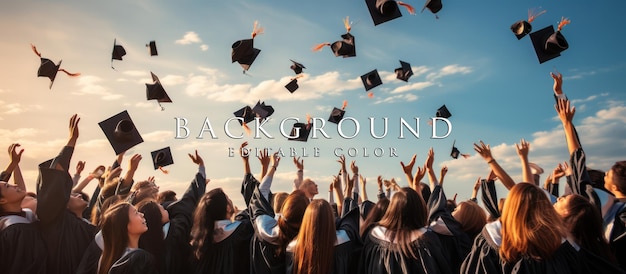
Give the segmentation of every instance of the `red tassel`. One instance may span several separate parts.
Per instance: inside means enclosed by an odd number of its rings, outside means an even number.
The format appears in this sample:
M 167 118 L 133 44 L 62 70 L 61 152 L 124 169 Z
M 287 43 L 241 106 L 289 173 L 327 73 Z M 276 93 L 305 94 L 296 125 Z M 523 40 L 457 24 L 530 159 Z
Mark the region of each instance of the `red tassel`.
M 327 42 L 319 44 L 318 44 L 313 47 L 312 50 L 313 51 L 315 52 L 320 50 L 325 46 L 330 46 L 331 44 Z
M 247 125 L 245 122 L 242 126 L 244 130 L 248 136 L 251 135 L 251 130 Z
M 255 21 L 254 23 L 252 35 L 253 40 L 258 34 L 262 34 L 264 32 L 264 28 L 262 27 L 258 27 L 258 21 Z
M 310 114 L 307 113 L 306 116 L 306 120 L 308 125 L 312 124 L 311 123 L 311 118 Z
M 369 92 L 367 96 L 370 98 L 373 98 L 374 96 L 373 92 Z
M 67 75 L 72 77 L 76 77 L 81 75 L 81 73 L 71 73 L 67 71 L 66 70 L 61 68 L 62 69 L 57 70 L 65 73 L 67 74 Z
M 348 16 L 342 21 L 344 22 L 344 26 L 347 32 L 350 32 L 351 30 L 351 22 L 349 20 L 349 16 Z
M 543 10 L 538 12 L 534 9 L 529 9 L 528 12 L 528 23 L 532 23 L 537 17 L 547 12 L 545 11 L 547 10 Z
M 401 1 L 397 1 L 397 4 L 401 6 L 405 7 L 410 14 L 414 15 L 416 14 L 415 9 L 414 7 Z
M 34 44 L 31 44 L 31 48 L 33 51 L 37 56 L 41 57 L 41 55 L 37 50 Z
M 348 103 L 347 100 L 345 100 L 343 101 L 342 110 L 346 110 L 344 109 L 346 108 Z
M 461 154 L 466 160 L 468 158 L 472 156 L 468 154 Z
M 562 17 L 561 20 L 558 25 L 557 30 L 560 31 L 561 31 L 562 27 L 563 27 L 568 24 L 572 22 L 567 18 Z
M 161 172 L 165 174 L 169 174 L 169 171 L 165 169 L 161 166 L 158 167 L 158 168 Z

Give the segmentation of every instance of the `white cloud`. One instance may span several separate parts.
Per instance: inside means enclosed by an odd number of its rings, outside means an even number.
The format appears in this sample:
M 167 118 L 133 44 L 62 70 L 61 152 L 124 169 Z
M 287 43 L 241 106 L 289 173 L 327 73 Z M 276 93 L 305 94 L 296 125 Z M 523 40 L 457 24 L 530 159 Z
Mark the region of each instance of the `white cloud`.
M 180 39 L 175 41 L 176 44 L 180 44 L 185 45 L 195 43 L 200 43 L 203 41 L 199 38 L 198 34 L 192 31 L 189 31 L 184 34 L 183 38 Z
M 23 105 L 19 103 L 14 103 L 10 104 L 2 104 L 2 105 L 4 109 L 3 113 L 8 115 L 17 114 L 21 114 L 25 112 L 36 111 L 43 109 L 44 108 L 40 105 Z
M 124 71 L 123 74 L 134 77 L 144 77 L 148 73 L 147 71 L 139 70 L 126 70 L 128 71 Z
M 427 79 L 431 81 L 441 78 L 445 76 L 453 75 L 458 74 L 467 74 L 472 72 L 474 70 L 470 67 L 463 66 L 456 64 L 451 64 L 453 65 L 448 65 L 440 69 L 439 71 L 430 73 L 426 76 Z
M 142 134 L 142 138 L 147 142 L 156 142 L 161 143 L 172 139 L 174 134 L 170 131 L 155 131 L 148 133 Z
M 207 51 L 209 48 L 210 47 L 206 44 L 202 44 L 200 47 L 201 50 L 203 51 Z
M 82 75 L 79 79 L 76 85 L 79 87 L 79 91 L 73 92 L 73 94 L 78 95 L 91 95 L 100 96 L 104 100 L 117 100 L 123 97 L 123 95 L 110 92 L 108 88 L 99 84 L 99 83 L 103 81 L 100 77 L 91 75 Z
M 378 99 L 373 103 L 375 104 L 388 103 L 403 102 L 407 102 L 414 101 L 418 99 L 418 96 L 409 93 L 407 94 L 400 94 Z M 376 97 L 377 96 L 373 97 L 376 98 Z
M 394 89 L 390 92 L 391 94 L 402 93 L 410 91 L 415 91 L 422 90 L 426 88 L 434 85 L 434 83 L 432 82 L 416 82 L 418 83 L 413 83 L 404 85 L 396 88 Z

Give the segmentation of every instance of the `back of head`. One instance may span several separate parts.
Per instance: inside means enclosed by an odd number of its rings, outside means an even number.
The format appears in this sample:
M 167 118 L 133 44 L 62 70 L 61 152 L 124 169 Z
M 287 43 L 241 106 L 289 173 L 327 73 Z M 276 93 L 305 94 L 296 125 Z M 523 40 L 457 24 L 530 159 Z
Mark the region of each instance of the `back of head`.
M 510 191 L 504 203 L 501 219 L 502 227 L 502 243 L 499 251 L 501 259 L 511 263 L 523 257 L 528 257 L 534 259 L 549 259 L 561 244 L 564 235 L 564 231 L 559 217 L 543 190 L 534 184 L 526 183 L 517 183 Z
M 431 193 L 431 190 L 429 185 L 425 183 L 421 182 L 420 181 L 421 189 L 421 195 L 424 201 L 428 201 L 430 197 Z
M 294 250 L 294 269 L 295 273 L 330 273 L 333 265 L 334 251 L 335 243 L 337 239 L 335 229 L 335 222 L 333 213 L 330 205 L 326 200 L 316 199 L 311 202 L 306 209 L 302 221 L 301 229 L 297 237 L 297 243 Z
M 226 219 L 228 203 L 228 198 L 221 188 L 216 188 L 204 194 L 194 212 L 194 221 L 191 233 L 191 245 L 194 256 L 198 259 L 202 257 L 207 247 L 213 243 L 213 232 L 215 225 L 215 221 Z
M 110 207 L 114 205 L 123 200 L 121 196 L 117 195 L 113 195 L 105 199 L 100 208 L 96 207 L 93 207 L 91 217 L 91 223 L 99 227 L 103 226 L 102 225 L 101 221 L 103 213 Z
M 455 210 L 452 215 L 461 225 L 463 231 L 472 239 L 478 235 L 481 231 L 485 225 L 487 217 L 484 210 L 475 202 L 469 201 L 463 201 L 458 204 Z
M 171 190 L 165 190 L 167 191 L 163 191 L 158 194 L 157 201 L 158 203 L 162 204 L 166 202 L 172 202 L 177 201 L 176 194 L 177 193 Z
M 379 200 L 376 204 L 370 211 L 368 215 L 363 222 L 363 223 L 360 228 L 360 233 L 363 238 L 365 232 L 369 230 L 367 229 L 372 225 L 378 222 L 383 216 L 386 212 L 388 208 L 390 201 L 389 199 L 385 198 Z
M 281 209 L 289 193 L 285 192 L 278 192 L 273 194 L 273 208 L 276 214 L 277 213 L 281 213 Z
M 102 253 L 101 264 L 97 274 L 102 274 L 107 273 L 111 267 L 123 254 L 129 243 L 128 231 L 129 215 L 129 209 L 131 206 L 129 203 L 123 202 L 114 205 L 105 210 L 102 216 L 101 225 L 102 223 L 101 230 L 104 243 L 104 247 Z
M 411 238 L 412 232 L 426 226 L 428 215 L 427 209 L 423 199 L 419 195 L 416 191 L 408 187 L 403 187 L 401 190 L 394 194 L 390 202 L 388 209 L 379 222 L 379 225 L 387 228 L 387 235 L 392 242 L 398 242 L 400 250 L 405 257 L 417 258 L 411 247 Z
M 161 259 L 163 254 L 165 245 L 161 210 L 157 201 L 150 199 L 146 199 L 136 205 L 138 211 L 144 214 L 148 230 L 140 236 L 139 243 L 139 247 L 151 253 L 157 260 L 158 264 L 162 265 L 163 263 Z M 160 269 L 164 269 L 161 266 Z
M 291 240 L 293 240 L 299 231 L 304 213 L 310 201 L 301 190 L 297 190 L 289 194 L 284 203 L 281 209 L 282 215 L 277 221 L 280 232 L 278 241 L 280 246 L 277 250 L 278 254 L 282 253 Z

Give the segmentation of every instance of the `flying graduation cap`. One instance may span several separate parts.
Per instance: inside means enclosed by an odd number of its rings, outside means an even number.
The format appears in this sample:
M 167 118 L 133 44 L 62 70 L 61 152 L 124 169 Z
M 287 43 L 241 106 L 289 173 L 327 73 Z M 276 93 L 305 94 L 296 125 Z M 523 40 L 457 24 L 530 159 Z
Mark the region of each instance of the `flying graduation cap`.
M 170 103 L 172 102 L 170 98 L 164 89 L 159 79 L 154 73 L 150 72 L 152 77 L 153 83 L 150 84 L 146 83 L 146 92 L 147 100 L 157 100 L 158 105 L 161 107 L 161 110 L 165 110 L 161 103 Z
M 530 23 L 531 23 L 539 16 L 546 12 L 545 10 L 539 11 L 535 9 L 529 9 L 528 12 L 528 20 L 521 20 L 514 23 L 510 27 L 512 32 L 514 33 L 518 40 L 519 40 L 525 36 L 532 31 L 532 27 Z
M 440 19 L 439 18 L 436 14 L 438 12 L 442 9 L 442 4 L 441 0 L 427 0 L 421 12 L 422 12 L 427 8 L 434 14 L 435 14 L 436 19 Z
M 303 76 L 302 74 L 299 74 L 295 77 L 291 78 L 291 80 L 287 85 L 286 83 L 285 87 L 290 93 L 294 93 L 299 87 L 297 80 Z
M 156 48 L 156 43 L 155 41 L 151 41 L 145 46 L 149 49 L 150 55 L 151 56 L 156 56 L 158 55 L 157 46 Z
M 99 123 L 100 126 L 114 150 L 116 155 L 117 155 L 143 142 L 142 138 L 131 118 L 126 110 L 121 112 Z
M 59 61 L 58 65 L 49 59 L 41 57 L 41 53 L 38 52 L 35 45 L 31 44 L 31 48 L 36 55 L 40 57 L 41 62 L 37 74 L 38 77 L 49 77 L 50 81 L 49 89 L 51 89 L 55 79 L 58 71 L 61 71 L 72 77 L 80 76 L 80 73 L 70 73 L 64 69 L 60 68 L 62 60 Z
M 402 16 L 398 5 L 402 6 L 406 8 L 410 14 L 415 14 L 415 10 L 412 6 L 401 1 L 389 0 L 365 0 L 366 4 L 375 26 L 394 19 L 398 18 Z
M 436 117 L 448 118 L 452 116 L 452 115 L 448 109 L 445 104 L 438 109 L 436 113 Z
M 455 159 L 457 159 L 459 155 L 464 156 L 462 157 L 467 158 L 471 156 L 468 154 L 464 154 L 460 153 L 459 149 L 455 146 L 456 139 L 453 143 L 450 156 Z
M 233 113 L 236 117 L 240 118 L 238 120 L 240 124 L 248 135 L 250 134 L 250 129 L 247 125 L 248 122 L 254 121 L 256 117 L 259 117 L 259 121 L 263 121 L 274 113 L 274 109 L 271 105 L 267 105 L 259 100 L 253 108 L 246 106 L 238 110 Z
M 382 81 L 378 73 L 377 69 L 375 69 L 361 76 L 360 77 L 364 86 L 366 92 L 382 84 Z M 370 92 L 369 91 L 368 96 L 368 97 L 372 98 L 374 93 Z
M 244 75 L 262 50 L 254 48 L 253 43 L 254 38 L 259 34 L 263 34 L 264 28 L 258 27 L 258 22 L 255 20 L 251 39 L 247 39 L 239 40 L 235 42 L 231 45 L 232 50 L 231 55 L 231 59 L 232 63 L 237 62 L 240 64 L 243 69 Z
M 347 106 L 347 102 L 345 99 L 343 103 L 341 109 L 334 107 L 328 119 L 329 122 L 337 124 L 342 120 L 345 114 L 345 109 Z
M 324 46 L 330 46 L 333 52 L 336 57 L 342 56 L 343 58 L 352 57 L 356 56 L 355 43 L 355 37 L 350 34 L 351 27 L 351 23 L 349 21 L 349 17 L 344 18 L 344 26 L 347 32 L 340 36 L 344 39 L 335 42 L 331 44 L 327 42 L 319 44 L 313 47 L 312 51 L 317 51 L 321 50 Z
M 164 169 L 164 167 L 169 165 L 174 164 L 173 158 L 172 156 L 170 147 L 167 147 L 154 151 L 151 152 L 151 159 L 152 157 L 153 166 L 155 170 L 157 169 L 161 170 L 164 174 L 168 174 L 169 172 L 168 171 Z
M 551 25 L 535 32 L 531 33 L 530 36 L 535 52 L 538 58 L 540 64 L 557 57 L 560 56 L 560 53 L 565 50 L 569 47 L 568 43 L 565 38 L 561 33 L 561 29 L 566 25 L 570 23 L 570 20 L 566 18 L 562 18 L 557 27 L 557 31 L 555 33 L 553 26 Z
M 290 60 L 293 64 L 289 67 L 296 73 L 294 74 L 301 74 L 303 69 L 307 68 L 306 67 L 300 63 L 290 59 Z
M 123 56 L 127 55 L 126 54 L 126 52 L 123 46 L 121 45 L 116 44 L 116 39 L 114 39 L 114 43 L 113 48 L 111 60 L 111 68 L 114 69 L 115 69 L 112 64 L 113 60 L 123 60 Z
M 413 74 L 413 72 L 410 64 L 401 60 L 400 61 L 401 67 L 394 70 L 396 74 L 396 78 L 403 81 L 408 82 L 408 80 Z
M 308 113 L 306 118 L 307 122 L 306 123 L 302 123 L 298 122 L 294 124 L 290 133 L 288 137 L 288 140 L 292 141 L 296 141 L 307 142 L 310 133 L 311 127 L 311 118 L 309 114 Z

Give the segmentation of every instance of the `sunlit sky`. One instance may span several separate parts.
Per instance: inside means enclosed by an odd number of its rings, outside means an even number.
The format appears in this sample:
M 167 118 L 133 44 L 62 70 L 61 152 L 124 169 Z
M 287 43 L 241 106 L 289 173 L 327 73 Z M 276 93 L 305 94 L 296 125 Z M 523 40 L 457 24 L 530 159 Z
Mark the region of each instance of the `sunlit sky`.
M 541 182 L 557 164 L 568 159 L 564 136 L 553 106 L 551 70 L 564 74 L 564 91 L 576 107 L 575 121 L 590 167 L 606 170 L 616 161 L 626 159 L 626 64 L 621 17 L 626 9 L 626 1 L 598 4 L 587 1 L 496 1 L 481 3 L 469 1 L 444 1 L 438 19 L 427 10 L 420 14 L 424 1 L 404 1 L 416 7 L 416 16 L 402 9 L 403 16 L 375 27 L 364 1 L 343 0 L 293 1 L 113 1 L 4 1 L 0 6 L 0 46 L 4 63 L 0 75 L 0 147 L 19 142 L 25 150 L 21 164 L 29 191 L 34 191 L 37 164 L 56 155 L 67 139 L 69 117 L 76 112 L 80 117 L 80 136 L 72 161 L 72 174 L 79 159 L 87 162 L 83 178 L 98 165 L 111 165 L 116 155 L 97 123 L 127 109 L 145 141 L 127 152 L 123 166 L 125 170 L 133 153 L 143 155 L 135 181 L 154 176 L 161 189 L 174 189 L 180 197 L 197 169 L 186 155 L 197 149 L 204 159 L 211 187 L 222 187 L 237 205 L 244 206 L 239 190 L 244 171 L 240 157 L 229 157 L 229 148 L 237 149 L 244 140 L 252 148 L 293 149 L 304 159 L 305 175 L 318 183 L 321 197 L 326 197 L 330 179 L 340 168 L 333 150 L 354 148 L 359 153 L 347 161 L 355 160 L 368 182 L 369 197 L 376 199 L 375 177 L 396 178 L 402 186 L 407 184 L 399 164 L 417 153 L 417 163 L 423 164 L 429 147 L 435 148 L 435 167 L 448 166 L 445 188 L 449 196 L 458 193 L 461 200 L 469 198 L 474 180 L 488 174 L 488 166 L 473 150 L 473 143 L 483 140 L 492 146 L 494 156 L 517 181 L 521 181 L 521 168 L 514 146 L 522 137 L 531 143 L 530 160 L 546 169 Z M 559 57 L 539 65 L 529 37 L 517 40 L 509 28 L 513 22 L 527 18 L 528 9 L 547 10 L 532 23 L 534 31 L 558 23 L 563 16 L 572 21 L 561 30 L 570 47 Z M 347 100 L 346 115 L 359 122 L 360 130 L 356 138 L 341 138 L 334 123 L 326 123 L 324 129 L 330 138 L 309 139 L 306 143 L 286 140 L 280 133 L 280 121 L 291 116 L 305 121 L 307 114 L 326 121 L 333 107 L 340 107 Z M 227 137 L 223 127 L 236 110 L 261 100 L 276 110 L 264 127 L 274 138 L 248 136 L 238 139 Z M 255 20 L 266 30 L 254 39 L 254 46 L 262 51 L 246 74 L 230 58 L 232 42 L 250 37 Z M 318 43 L 338 41 L 345 32 L 342 20 L 349 15 L 356 42 L 356 58 L 335 57 L 327 46 L 317 53 L 310 49 Z M 78 78 L 59 73 L 50 91 L 48 78 L 36 77 L 40 60 L 29 47 L 32 42 L 41 53 L 68 71 L 83 73 Z M 431 139 L 432 128 L 427 122 L 444 103 L 452 114 L 450 135 L 442 139 Z M 155 101 L 146 101 L 144 83 L 151 83 L 150 71 L 157 75 L 174 103 L 165 103 L 163 112 Z M 296 169 L 288 155 L 280 162 L 272 191 L 290 191 Z M 175 164 L 167 167 L 169 175 L 153 169 L 150 152 L 167 146 L 171 147 Z M 373 98 L 368 97 L 359 77 L 375 68 L 380 73 L 383 84 L 373 89 Z M 300 88 L 292 94 L 283 87 L 294 76 L 290 58 L 305 65 L 304 76 L 298 80 Z M 394 69 L 400 66 L 399 59 L 410 63 L 415 74 L 406 82 L 395 79 Z M 111 53 L 114 39 L 127 50 L 127 55 L 111 69 Z M 419 116 L 419 139 L 405 131 L 405 139 L 399 139 L 401 118 L 414 127 Z M 376 135 L 383 134 L 383 118 L 389 118 L 388 136 L 378 140 L 370 135 L 369 118 L 374 118 Z M 190 136 L 176 139 L 176 118 L 186 118 Z M 206 118 L 210 121 L 216 136 L 197 139 Z M 452 159 L 449 155 L 453 140 L 460 151 L 472 157 Z M 150 56 L 144 44 L 156 40 L 159 56 Z M 237 122 L 226 126 L 234 135 L 244 134 Z M 436 122 L 438 135 L 444 135 L 448 129 L 443 122 Z M 348 136 L 355 131 L 353 122 L 342 127 Z M 250 159 L 255 175 L 261 167 L 255 158 Z M 0 159 L 0 165 L 9 164 L 6 152 Z M 376 147 L 385 153 L 380 157 L 373 156 Z M 286 121 L 284 129 L 288 132 L 294 121 Z M 397 157 L 389 155 L 395 149 Z

